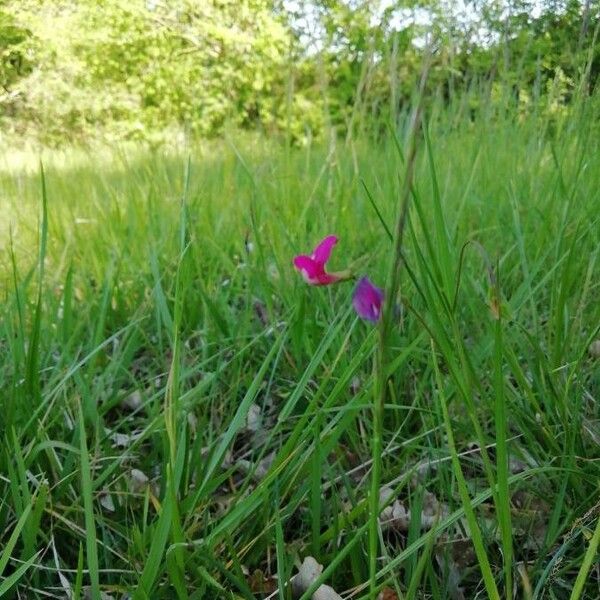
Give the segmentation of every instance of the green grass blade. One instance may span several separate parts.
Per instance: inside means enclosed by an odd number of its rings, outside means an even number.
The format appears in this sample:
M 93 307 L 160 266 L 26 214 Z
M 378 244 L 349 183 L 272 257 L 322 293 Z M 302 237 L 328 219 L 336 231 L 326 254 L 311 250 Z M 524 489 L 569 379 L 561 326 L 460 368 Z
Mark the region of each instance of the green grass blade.
M 580 567 L 570 598 L 570 600 L 579 600 L 582 596 L 583 591 L 587 580 L 588 574 L 595 560 L 597 560 L 597 554 L 600 541 L 600 518 L 598 518 L 595 529 Z
M 23 576 L 35 562 L 40 554 L 40 551 L 34 555 L 27 561 L 21 565 L 9 576 L 5 579 L 0 582 L 0 597 L 4 597 L 10 590 Z
M 21 533 L 26 524 L 27 520 L 32 509 L 32 504 L 26 505 L 15 526 L 11 535 L 5 545 L 0 556 L 0 575 L 1 577 L 11 557 L 12 551 L 13 551 Z
M 84 509 L 84 516 L 86 535 L 86 557 L 88 570 L 90 579 L 92 600 L 101 600 L 100 595 L 100 585 L 98 551 L 97 545 L 96 522 L 94 511 L 91 463 L 86 438 L 86 432 L 82 408 L 80 406 L 79 416 L 80 457 L 81 463 L 81 491 L 83 499 Z
M 458 488 L 466 518 L 469 525 L 470 533 L 481 571 L 488 597 L 494 600 L 501 600 L 495 581 L 477 520 L 472 507 L 467 486 L 459 460 L 454 441 L 454 436 L 450 419 L 445 394 L 433 346 L 432 351 L 437 384 L 437 393 L 441 406 L 448 440 L 448 444 L 452 459 L 453 472 L 457 482 Z
M 509 460 L 507 444 L 507 419 L 506 396 L 504 388 L 503 360 L 503 317 L 502 313 L 499 276 L 497 267 L 493 302 L 497 308 L 498 312 L 494 321 L 494 392 L 496 435 L 496 468 L 498 492 L 496 508 L 500 527 L 504 565 L 505 585 L 505 596 L 511 599 L 513 585 L 512 578 L 513 556 L 512 524 L 511 519 L 511 499 L 508 485 L 509 471 Z

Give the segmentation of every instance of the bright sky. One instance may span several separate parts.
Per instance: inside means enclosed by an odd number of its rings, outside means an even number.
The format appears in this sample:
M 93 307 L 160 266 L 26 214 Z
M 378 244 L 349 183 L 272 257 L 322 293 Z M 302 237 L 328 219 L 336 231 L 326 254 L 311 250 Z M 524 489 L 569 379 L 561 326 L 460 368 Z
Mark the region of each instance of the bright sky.
M 289 11 L 300 12 L 303 16 L 297 24 L 303 29 L 308 32 L 305 38 L 309 50 L 316 51 L 320 50 L 318 41 L 320 37 L 318 20 L 314 6 L 309 0 L 284 0 L 284 5 Z M 394 12 L 390 20 L 390 26 L 394 29 L 401 30 L 411 24 L 426 25 L 430 23 L 431 17 L 430 12 L 423 8 L 414 9 L 399 7 Z M 463 0 L 440 0 L 446 11 L 466 26 L 472 24 L 478 20 L 478 13 L 474 7 L 474 3 Z M 372 24 L 375 25 L 380 22 L 383 14 L 386 10 L 399 4 L 398 0 L 371 0 L 376 8 Z M 541 13 L 545 0 L 532 0 L 531 16 L 536 19 Z M 488 0 L 488 3 L 497 3 L 499 2 L 508 8 L 509 0 Z M 481 28 L 480 35 L 482 40 L 486 38 L 486 32 Z

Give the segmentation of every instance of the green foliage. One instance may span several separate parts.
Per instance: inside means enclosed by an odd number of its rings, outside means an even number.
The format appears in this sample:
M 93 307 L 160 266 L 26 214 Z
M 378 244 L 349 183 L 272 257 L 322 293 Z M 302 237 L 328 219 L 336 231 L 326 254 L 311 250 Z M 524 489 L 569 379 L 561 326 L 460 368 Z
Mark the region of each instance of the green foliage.
M 269 0 L 221 1 L 197 2 L 189 0 L 165 3 L 105 1 L 99 2 L 57 2 L 41 1 L 41 14 L 31 5 L 20 8 L 21 18 L 37 33 L 44 46 L 37 70 L 22 86 L 35 128 L 46 141 L 59 140 L 62 136 L 83 137 L 98 129 L 110 138 L 145 138 L 164 131 L 183 129 L 194 135 L 208 135 L 221 131 L 225 124 L 240 127 L 261 124 L 266 127 L 282 115 L 273 110 L 274 97 L 282 97 L 286 78 L 286 59 L 290 38 L 284 23 L 270 9 Z
M 7 90 L 15 81 L 31 72 L 33 61 L 29 51 L 28 42 L 30 42 L 32 34 L 28 29 L 17 25 L 14 19 L 6 13 L 0 10 L 0 86 Z
M 11 116 L 16 115 L 19 99 L 19 92 L 12 89 L 15 84 L 30 73 L 34 66 L 34 50 L 32 36 L 32 32 L 28 29 L 17 24 L 16 20 L 0 7 L 0 117 L 4 114 Z
M 377 135 L 407 111 L 421 68 L 425 41 L 434 41 L 427 103 L 441 97 L 447 104 L 469 97 L 469 110 L 505 110 L 508 104 L 526 112 L 532 104 L 547 107 L 540 116 L 559 123 L 576 97 L 593 90 L 600 70 L 599 3 L 513 1 L 509 10 L 500 3 L 471 2 L 468 17 L 460 16 L 453 4 L 442 0 L 423 2 L 355 2 L 347 0 L 318 0 L 290 5 L 276 0 L 137 0 L 125 3 L 119 0 L 6 0 L 0 16 L 0 83 L 6 90 L 0 98 L 0 132 L 9 137 L 60 145 L 67 142 L 142 140 L 153 143 L 220 136 L 227 129 L 257 129 L 270 134 L 285 134 L 290 142 L 303 143 L 327 134 L 355 135 L 361 131 Z
M 280 82 L 288 42 L 286 28 L 268 12 L 268 2 L 195 2 L 188 0 L 147 8 L 133 8 L 115 0 L 105 3 L 105 10 L 99 13 L 93 5 L 84 17 L 89 22 L 96 37 L 78 40 L 74 47 L 75 53 L 87 66 L 83 84 L 93 89 L 105 85 L 128 98 L 135 98 L 140 120 L 134 126 L 141 125 L 142 129 L 179 124 L 188 127 L 192 133 L 209 134 L 219 130 L 227 122 L 242 126 L 264 116 L 263 104 Z M 115 115 L 116 120 L 129 120 L 134 116 L 126 111 L 124 115 Z

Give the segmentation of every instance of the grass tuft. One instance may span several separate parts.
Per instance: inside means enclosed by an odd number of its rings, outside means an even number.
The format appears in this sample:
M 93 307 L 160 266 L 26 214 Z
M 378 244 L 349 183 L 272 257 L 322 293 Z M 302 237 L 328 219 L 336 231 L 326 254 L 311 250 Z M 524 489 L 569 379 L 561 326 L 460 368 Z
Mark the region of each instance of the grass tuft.
M 49 153 L 41 175 L 15 165 L 0 171 L 1 233 L 8 251 L 0 265 L 3 299 L 0 322 L 0 596 L 93 598 L 132 592 L 134 598 L 290 597 L 289 580 L 311 554 L 324 570 L 302 593 L 307 598 L 324 583 L 346 598 L 372 598 L 385 588 L 400 597 L 597 598 L 599 439 L 600 370 L 595 342 L 600 335 L 600 137 L 596 123 L 576 116 L 556 133 L 535 117 L 457 114 L 434 108 L 418 131 L 423 143 L 412 153 L 399 144 L 410 123 L 375 140 L 353 139 L 350 146 L 291 148 L 255 140 L 195 148 L 184 156 L 139 150 L 94 161 L 74 149 L 55 161 Z M 331 271 L 347 269 L 388 286 L 399 307 L 389 312 L 383 361 L 377 329 L 357 319 L 351 307 L 352 284 L 309 289 L 294 270 L 290 260 L 330 232 L 341 238 L 331 258 Z M 398 233 L 398 198 L 408 198 L 402 237 Z M 387 506 L 380 506 L 380 488 L 386 488 Z

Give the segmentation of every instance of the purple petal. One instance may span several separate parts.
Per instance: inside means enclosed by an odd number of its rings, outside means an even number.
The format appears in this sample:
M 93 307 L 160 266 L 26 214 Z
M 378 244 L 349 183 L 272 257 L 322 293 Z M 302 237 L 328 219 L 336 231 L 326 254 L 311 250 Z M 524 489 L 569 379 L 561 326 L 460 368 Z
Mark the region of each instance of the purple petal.
M 384 297 L 384 292 L 370 281 L 367 277 L 363 277 L 359 281 L 355 289 L 352 302 L 357 314 L 363 319 L 375 322 L 378 321 L 381 315 L 381 309 Z
M 337 236 L 333 235 L 329 235 L 320 242 L 315 249 L 312 255 L 312 258 L 314 261 L 323 265 L 329 260 L 332 250 L 338 240 Z

